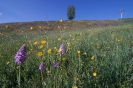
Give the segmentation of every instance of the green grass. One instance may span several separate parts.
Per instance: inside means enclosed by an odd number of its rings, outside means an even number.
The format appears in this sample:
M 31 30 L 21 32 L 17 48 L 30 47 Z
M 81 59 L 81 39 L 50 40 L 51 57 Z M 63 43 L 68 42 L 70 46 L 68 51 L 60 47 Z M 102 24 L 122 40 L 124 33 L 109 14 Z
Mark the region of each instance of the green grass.
M 28 55 L 27 59 L 21 66 L 21 88 L 73 88 L 87 88 L 132 88 L 133 78 L 133 25 L 118 26 L 99 27 L 90 29 L 65 30 L 49 31 L 48 30 L 44 31 L 39 31 L 35 33 L 31 33 L 30 31 L 21 33 L 6 33 L 0 34 L 0 58 L 1 62 L 0 67 L 0 88 L 15 88 L 19 87 L 18 82 L 17 76 L 19 72 L 19 67 L 15 64 L 14 59 L 15 54 L 22 44 L 26 44 L 27 50 L 27 55 Z M 63 42 L 65 44 L 66 52 L 64 55 L 60 55 L 55 49 L 56 46 L 57 50 Z M 46 67 L 41 73 L 38 69 L 39 65 L 43 61 Z M 59 68 L 53 68 L 52 65 L 54 59 L 59 63 Z M 43 48 L 39 49 L 42 40 L 44 40 L 47 42 L 43 46 Z M 42 57 L 37 56 L 38 51 L 43 53 Z M 51 53 L 47 53 L 49 49 L 52 49 Z M 96 76 L 93 76 L 93 73 L 96 73 Z M 37 45 L 33 44 L 38 41 Z M 77 51 L 81 51 L 78 55 Z M 62 40 L 58 40 L 59 37 Z M 46 83 L 46 85 L 43 84 Z M 43 76 L 43 81 L 42 79 Z

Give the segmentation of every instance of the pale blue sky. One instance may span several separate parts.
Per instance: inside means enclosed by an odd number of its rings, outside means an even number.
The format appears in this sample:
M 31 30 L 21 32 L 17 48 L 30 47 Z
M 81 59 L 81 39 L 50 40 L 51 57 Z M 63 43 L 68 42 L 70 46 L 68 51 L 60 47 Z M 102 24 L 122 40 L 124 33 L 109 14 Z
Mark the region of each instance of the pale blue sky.
M 67 14 L 66 16 L 67 11 L 67 7 L 70 5 L 74 5 L 75 7 L 76 16 L 74 20 L 102 20 L 115 19 L 119 19 L 120 17 L 119 10 L 124 9 L 123 18 L 129 18 L 133 17 L 133 0 L 0 0 L 0 23 L 14 22 L 18 22 L 37 21 L 46 21 L 45 15 L 47 15 L 47 20 L 58 20 L 62 19 L 63 20 L 67 20 Z

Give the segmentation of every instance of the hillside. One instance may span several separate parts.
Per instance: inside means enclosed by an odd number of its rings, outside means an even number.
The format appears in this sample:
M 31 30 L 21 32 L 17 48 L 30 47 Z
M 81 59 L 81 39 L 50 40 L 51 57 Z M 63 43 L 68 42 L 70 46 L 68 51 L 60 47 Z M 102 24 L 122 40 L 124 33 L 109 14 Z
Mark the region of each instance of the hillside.
M 128 19 L 118 20 L 85 20 L 69 21 L 67 20 L 62 22 L 56 21 L 50 21 L 47 23 L 46 21 L 42 21 L 28 22 L 22 22 L 6 23 L 0 24 L 0 32 L 5 32 L 6 27 L 8 24 L 10 31 L 26 30 L 30 29 L 32 26 L 34 30 L 32 31 L 37 31 L 34 29 L 38 29 L 39 26 L 41 26 L 41 30 L 55 30 L 59 29 L 58 26 L 60 26 L 60 28 L 64 28 L 65 27 L 69 29 L 83 29 L 95 27 L 101 27 L 110 26 L 114 26 L 127 23 L 133 23 L 133 19 L 129 18 Z M 6 31 L 7 33 L 7 30 Z

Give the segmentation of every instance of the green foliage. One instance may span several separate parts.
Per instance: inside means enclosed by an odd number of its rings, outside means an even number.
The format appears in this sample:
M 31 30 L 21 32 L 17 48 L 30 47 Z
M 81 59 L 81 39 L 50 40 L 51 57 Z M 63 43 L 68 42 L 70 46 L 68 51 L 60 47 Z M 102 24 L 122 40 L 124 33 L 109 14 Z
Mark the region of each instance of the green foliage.
M 69 20 L 73 20 L 75 17 L 75 7 L 73 5 L 69 5 L 67 9 L 67 17 Z
M 7 26 L 6 24 L 6 28 L 9 28 L 8 24 Z
M 1 59 L 0 68 L 0 88 L 18 88 L 17 79 L 17 75 L 19 71 L 17 66 L 15 65 L 14 58 L 15 55 L 20 46 L 25 43 L 27 46 L 27 51 L 28 57 L 26 61 L 22 64 L 21 69 L 21 88 L 44 88 L 42 87 L 51 88 L 74 88 L 74 86 L 80 88 L 133 88 L 133 63 L 132 65 L 133 59 L 133 25 L 128 25 L 126 26 L 112 26 L 104 28 L 96 28 L 92 30 L 81 30 L 67 31 L 67 29 L 58 31 L 43 31 L 33 34 L 29 32 L 19 34 L 17 33 L 13 33 L 7 34 L 7 33 L 0 35 L 0 61 Z M 61 55 L 56 51 L 63 42 L 66 48 L 66 54 Z M 46 69 L 41 72 L 37 69 L 43 60 Z M 53 68 L 52 65 L 54 59 L 59 63 L 59 68 Z M 38 52 L 42 52 L 42 56 L 37 55 Z M 93 76 L 93 73 L 96 73 L 96 76 Z M 42 42 L 43 39 L 47 42 Z M 49 48 L 52 50 L 48 52 Z

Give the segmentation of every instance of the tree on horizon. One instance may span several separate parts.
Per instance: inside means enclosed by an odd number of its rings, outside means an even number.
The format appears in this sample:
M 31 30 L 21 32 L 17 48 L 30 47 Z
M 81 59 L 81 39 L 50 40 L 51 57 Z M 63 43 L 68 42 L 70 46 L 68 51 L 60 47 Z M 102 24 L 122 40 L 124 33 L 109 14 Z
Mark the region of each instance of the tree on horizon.
M 67 17 L 69 20 L 73 20 L 75 17 L 75 7 L 73 5 L 69 5 L 67 9 Z

